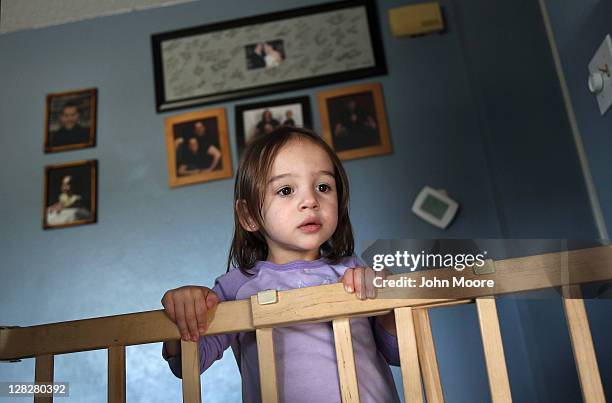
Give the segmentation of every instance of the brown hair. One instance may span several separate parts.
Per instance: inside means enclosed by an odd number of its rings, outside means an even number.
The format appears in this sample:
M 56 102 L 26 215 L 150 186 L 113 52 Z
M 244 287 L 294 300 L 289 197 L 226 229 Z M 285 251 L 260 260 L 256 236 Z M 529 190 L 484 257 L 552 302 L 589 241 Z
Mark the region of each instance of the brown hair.
M 253 275 L 248 271 L 254 266 L 256 262 L 266 260 L 268 252 L 267 244 L 261 231 L 250 232 L 243 229 L 236 206 L 238 201 L 243 201 L 245 212 L 263 229 L 262 209 L 269 172 L 278 153 L 284 145 L 293 140 L 304 140 L 309 141 L 320 147 L 326 152 L 333 164 L 336 184 L 338 203 L 338 221 L 336 229 L 331 238 L 321 246 L 321 257 L 333 264 L 338 262 L 341 258 L 353 255 L 354 249 L 354 240 L 349 215 L 349 184 L 347 175 L 338 157 L 328 144 L 318 134 L 306 129 L 286 126 L 282 126 L 268 134 L 252 141 L 245 150 L 239 166 L 234 189 L 234 215 L 235 225 L 233 238 L 228 257 L 227 272 L 232 265 L 238 268 L 246 275 Z

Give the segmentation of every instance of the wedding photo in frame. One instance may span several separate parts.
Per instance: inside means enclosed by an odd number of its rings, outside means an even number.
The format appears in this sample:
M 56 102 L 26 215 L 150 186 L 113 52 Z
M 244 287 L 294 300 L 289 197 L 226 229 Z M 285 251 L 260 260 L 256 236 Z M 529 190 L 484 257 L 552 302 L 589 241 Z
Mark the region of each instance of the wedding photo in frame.
M 172 116 L 165 119 L 165 131 L 167 151 L 169 186 L 174 187 L 232 177 L 232 166 L 228 135 L 226 114 L 224 108 L 215 108 Z
M 312 128 L 312 119 L 310 101 L 308 96 L 289 98 L 264 102 L 236 105 L 235 109 L 236 131 L 236 136 L 239 160 L 241 158 L 243 150 L 250 141 L 257 137 L 265 135 L 280 126 L 290 126 Z
M 98 165 L 97 160 L 86 160 L 54 165 L 45 166 L 43 208 L 43 229 L 59 228 L 95 223 L 97 219 L 97 183 Z
M 381 85 L 377 83 L 361 84 L 319 92 L 317 97 L 321 120 L 323 137 L 333 147 L 340 159 L 345 160 L 388 154 L 392 152 L 392 148 L 384 105 Z
M 384 74 L 387 70 L 374 0 L 355 0 L 329 3 L 156 34 L 151 36 L 156 99 L 156 107 L 158 112 L 237 99 Z
M 44 149 L 45 153 L 50 153 L 96 146 L 96 120 L 97 88 L 91 88 L 87 89 L 75 90 L 67 92 L 48 94 L 46 98 L 45 130 Z

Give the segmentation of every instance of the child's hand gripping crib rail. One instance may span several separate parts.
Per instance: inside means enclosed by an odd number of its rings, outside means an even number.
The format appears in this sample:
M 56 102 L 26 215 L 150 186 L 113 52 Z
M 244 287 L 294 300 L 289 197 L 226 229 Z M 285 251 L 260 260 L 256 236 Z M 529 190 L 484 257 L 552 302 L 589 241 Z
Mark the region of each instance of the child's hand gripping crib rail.
M 297 323 L 333 321 L 342 398 L 344 402 L 359 402 L 359 391 L 352 351 L 348 317 L 369 316 L 395 311 L 406 401 L 422 401 L 420 384 L 422 375 L 428 402 L 444 402 L 426 308 L 476 301 L 493 402 L 510 402 L 511 397 L 495 304 L 494 295 L 562 286 L 575 289 L 577 284 L 612 280 L 612 246 L 594 248 L 496 261 L 493 272 L 479 275 L 468 270 L 461 274 L 466 277 L 492 279 L 500 286 L 485 292 L 479 288 L 462 288 L 455 299 L 436 299 L 433 291 L 429 296 L 419 294 L 418 289 L 379 289 L 377 299 L 363 301 L 344 291 L 341 283 L 272 293 L 272 298 L 261 304 L 256 294 L 251 299 L 220 303 L 210 313 L 206 335 L 256 330 L 260 364 L 262 402 L 278 401 L 271 328 Z M 125 402 L 125 346 L 180 339 L 180 332 L 162 310 L 26 327 L 0 329 L 0 360 L 14 360 L 36 357 L 36 382 L 53 381 L 53 355 L 58 354 L 107 348 L 109 352 L 109 402 Z M 605 402 L 583 300 L 579 298 L 564 299 L 564 305 L 584 399 L 585 402 Z M 193 342 L 182 342 L 183 396 L 184 402 L 200 402 L 200 374 L 197 344 Z M 569 282 L 565 281 L 559 263 L 561 254 L 571 262 Z M 441 278 L 449 276 L 450 270 L 439 269 L 428 272 Z M 401 276 L 416 278 L 423 273 L 416 272 Z

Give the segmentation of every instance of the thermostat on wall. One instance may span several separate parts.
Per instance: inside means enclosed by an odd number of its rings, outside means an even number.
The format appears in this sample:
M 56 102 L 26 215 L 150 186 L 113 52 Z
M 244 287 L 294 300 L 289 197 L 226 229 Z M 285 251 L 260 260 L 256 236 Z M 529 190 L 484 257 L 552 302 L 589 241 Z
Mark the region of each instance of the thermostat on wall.
M 442 229 L 446 228 L 456 215 L 459 206 L 457 202 L 448 197 L 444 190 L 437 190 L 425 185 L 416 198 L 412 207 L 412 212 L 429 223 Z

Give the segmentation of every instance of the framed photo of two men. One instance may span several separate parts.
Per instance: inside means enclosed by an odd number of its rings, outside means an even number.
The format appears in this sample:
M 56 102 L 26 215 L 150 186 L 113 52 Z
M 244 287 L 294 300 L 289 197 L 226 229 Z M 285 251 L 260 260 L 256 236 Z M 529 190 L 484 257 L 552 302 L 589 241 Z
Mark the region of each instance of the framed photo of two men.
M 392 149 L 382 93 L 382 86 L 378 83 L 366 83 L 320 92 L 317 96 L 321 119 L 323 137 L 333 147 L 340 159 L 345 160 L 379 155 L 390 154 Z
M 49 153 L 91 147 L 95 147 L 96 137 L 96 116 L 97 90 L 93 88 L 58 93 L 48 94 L 46 98 L 45 131 L 44 152 Z
M 165 131 L 167 151 L 169 186 L 174 187 L 232 177 L 232 166 L 228 135 L 226 114 L 224 108 L 218 108 L 192 112 L 165 118 Z

